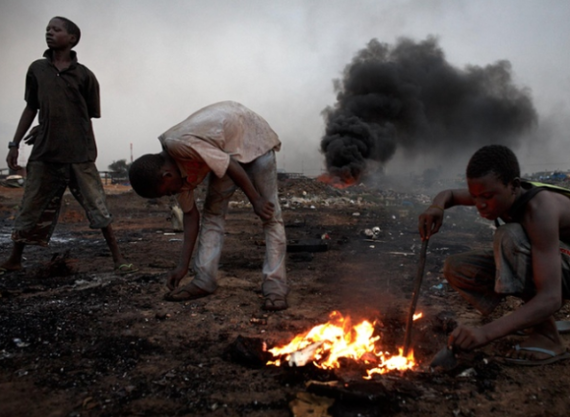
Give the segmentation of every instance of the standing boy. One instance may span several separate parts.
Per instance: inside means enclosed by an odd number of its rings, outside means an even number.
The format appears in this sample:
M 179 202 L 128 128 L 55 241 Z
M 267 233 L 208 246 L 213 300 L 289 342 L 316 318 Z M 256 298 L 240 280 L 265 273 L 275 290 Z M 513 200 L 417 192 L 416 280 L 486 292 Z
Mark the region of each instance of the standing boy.
M 91 228 L 100 228 L 111 251 L 116 271 L 123 273 L 134 272 L 133 265 L 126 263 L 119 249 L 111 227 L 112 218 L 106 206 L 104 190 L 95 163 L 97 152 L 91 119 L 100 117 L 99 85 L 93 73 L 77 61 L 76 53 L 72 49 L 80 40 L 80 29 L 71 21 L 62 17 L 56 17 L 50 20 L 46 30 L 46 42 L 49 49 L 44 54 L 44 58 L 33 62 L 28 69 L 25 94 L 26 106 L 21 116 L 13 141 L 9 143 L 8 166 L 14 170 L 22 169 L 18 165 L 19 146 L 39 110 L 39 126 L 31 131 L 24 141 L 34 145 L 27 166 L 27 177 L 24 194 L 12 235 L 14 245 L 9 259 L 0 266 L 0 274 L 21 269 L 24 247 L 29 244 L 47 246 L 56 224 L 64 192 L 67 186 L 85 210 Z
M 222 249 L 225 219 L 230 198 L 239 185 L 250 201 L 256 214 L 262 219 L 266 244 L 266 251 L 263 267 L 263 281 L 264 309 L 274 311 L 288 308 L 286 298 L 288 291 L 285 268 L 286 238 L 278 198 L 275 151 L 280 149 L 280 142 L 277 135 L 263 118 L 241 104 L 229 100 L 208 106 L 194 113 L 159 137 L 162 147 L 162 153 L 144 155 L 133 162 L 129 172 L 131 185 L 138 194 L 146 198 L 152 198 L 176 194 L 183 212 L 184 238 L 181 255 L 177 268 L 168 274 L 167 285 L 171 291 L 165 298 L 172 301 L 190 300 L 206 296 L 214 292 L 217 286 L 218 265 Z M 207 195 L 200 224 L 200 214 L 195 204 L 193 190 L 209 175 Z M 179 287 L 180 280 L 187 274 L 199 228 L 200 236 L 193 268 L 197 274 L 188 285 Z
M 530 329 L 529 337 L 507 353 L 506 362 L 524 365 L 540 365 L 570 358 L 559 335 L 553 315 L 570 295 L 570 198 L 550 187 L 539 187 L 521 179 L 517 158 L 509 148 L 499 145 L 489 145 L 478 150 L 469 161 L 466 172 L 468 189 L 445 190 L 436 195 L 431 206 L 419 216 L 419 229 L 422 239 L 428 239 L 440 229 L 444 216 L 444 210 L 458 205 L 475 206 L 482 217 L 491 220 L 499 219 L 506 223 L 496 229 L 493 248 L 488 250 L 477 250 L 451 256 L 445 262 L 444 275 L 451 286 L 484 315 L 490 314 L 506 294 L 522 298 L 524 304 L 514 312 L 480 327 L 460 325 L 450 335 L 449 344 L 459 349 L 470 350 L 480 347 L 519 330 Z

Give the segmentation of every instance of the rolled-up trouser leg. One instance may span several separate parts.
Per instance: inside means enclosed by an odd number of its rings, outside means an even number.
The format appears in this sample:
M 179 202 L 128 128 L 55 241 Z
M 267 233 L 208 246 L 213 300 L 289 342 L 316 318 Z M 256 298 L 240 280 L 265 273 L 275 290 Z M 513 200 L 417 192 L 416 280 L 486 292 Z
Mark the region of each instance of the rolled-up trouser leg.
M 71 164 L 70 180 L 69 187 L 71 192 L 84 209 L 90 223 L 90 228 L 94 229 L 107 227 L 112 221 L 112 217 L 107 207 L 105 193 L 102 182 L 95 164 L 91 162 L 85 163 Z
M 252 162 L 243 166 L 256 189 L 263 197 L 274 204 L 274 213 L 271 219 L 263 222 L 265 237 L 266 249 L 262 272 L 263 276 L 262 292 L 266 296 L 270 294 L 285 296 L 288 294 L 289 290 L 286 277 L 286 268 L 285 264 L 286 250 L 286 237 L 282 214 L 279 202 L 275 154 L 273 150 L 256 159 Z
M 467 301 L 484 315 L 491 313 L 501 300 L 501 296 L 494 292 L 496 268 L 492 250 L 477 250 L 450 256 L 445 260 L 443 273 L 452 288 L 453 288 Z
M 200 288 L 209 292 L 214 292 L 217 287 L 218 266 L 221 254 L 224 238 L 225 219 L 227 212 L 229 200 L 237 188 L 229 176 L 218 178 L 210 172 L 208 182 L 208 189 L 203 212 L 201 218 L 201 223 L 197 250 L 194 258 L 193 267 L 196 273 L 193 283 Z
M 12 236 L 13 241 L 30 245 L 47 246 L 58 220 L 62 197 L 69 181 L 69 165 L 33 161 L 27 163 L 27 177 L 20 210 L 16 219 Z

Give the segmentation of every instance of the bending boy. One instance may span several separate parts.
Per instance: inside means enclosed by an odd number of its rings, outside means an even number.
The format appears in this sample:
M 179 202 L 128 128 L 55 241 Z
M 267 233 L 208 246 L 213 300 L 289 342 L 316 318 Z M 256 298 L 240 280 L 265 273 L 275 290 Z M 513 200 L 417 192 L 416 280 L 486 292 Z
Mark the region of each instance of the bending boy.
M 194 113 L 185 120 L 167 131 L 158 138 L 163 148 L 161 153 L 144 155 L 133 162 L 129 171 L 131 186 L 141 197 L 152 198 L 176 194 L 183 212 L 184 240 L 178 267 L 167 276 L 167 286 L 171 291 L 165 298 L 172 301 L 190 300 L 206 296 L 214 292 L 217 287 L 218 265 L 222 247 L 225 221 L 229 200 L 239 185 L 250 201 L 256 214 L 262 219 L 266 244 L 266 251 L 263 267 L 263 282 L 262 289 L 265 299 L 263 308 L 267 310 L 282 310 L 288 307 L 286 299 L 288 291 L 285 268 L 286 238 L 278 197 L 275 152 L 280 149 L 280 142 L 277 135 L 263 118 L 239 103 L 226 101 L 208 106 Z M 207 195 L 200 226 L 200 214 L 195 204 L 193 190 L 209 175 Z M 199 242 L 193 265 L 196 276 L 188 285 L 179 287 L 180 280 L 187 274 L 199 229 Z
M 432 206 L 419 216 L 419 229 L 422 239 L 428 239 L 440 229 L 444 216 L 444 210 L 458 205 L 475 206 L 482 217 L 491 220 L 501 220 L 506 223 L 497 228 L 492 249 L 478 250 L 451 256 L 445 262 L 444 275 L 451 286 L 484 315 L 491 313 L 505 295 L 512 295 L 521 298 L 525 303 L 512 313 L 480 327 L 460 325 L 450 335 L 449 344 L 459 349 L 470 350 L 480 347 L 519 330 L 531 329 L 531 333 L 525 341 L 511 350 L 505 359 L 509 362 L 526 365 L 539 365 L 569 358 L 558 332 L 553 314 L 561 308 L 564 299 L 570 299 L 570 246 L 566 242 L 570 242 L 570 198 L 550 187 L 539 187 L 521 179 L 517 158 L 509 148 L 499 145 L 490 145 L 479 149 L 470 159 L 466 172 L 468 189 L 445 190 L 436 195 Z
M 116 270 L 121 273 L 134 272 L 133 264 L 127 264 L 120 251 L 111 226 L 112 218 L 106 206 L 104 190 L 95 163 L 97 151 L 91 119 L 100 117 L 99 85 L 95 76 L 89 69 L 78 62 L 76 54 L 72 49 L 80 40 L 80 30 L 74 23 L 64 17 L 56 17 L 50 20 L 46 30 L 46 42 L 49 49 L 44 54 L 44 59 L 34 61 L 28 69 L 25 94 L 26 106 L 21 116 L 13 141 L 9 143 L 9 152 L 6 160 L 10 169 L 15 170 L 22 169 L 18 165 L 19 145 L 23 139 L 33 147 L 27 166 L 27 178 L 21 208 L 17 217 L 12 235 L 14 245 L 9 259 L 0 266 L 0 274 L 21 269 L 24 247 L 29 244 L 47 246 L 56 224 L 64 192 L 67 186 L 85 210 L 92 228 L 100 228 L 111 251 Z M 39 111 L 39 125 L 24 137 Z

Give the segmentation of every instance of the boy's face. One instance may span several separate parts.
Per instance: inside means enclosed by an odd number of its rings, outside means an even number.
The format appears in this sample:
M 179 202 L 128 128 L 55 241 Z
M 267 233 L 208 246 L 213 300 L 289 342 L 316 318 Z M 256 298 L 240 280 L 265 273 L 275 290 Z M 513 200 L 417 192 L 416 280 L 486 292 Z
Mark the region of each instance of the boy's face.
M 512 182 L 505 186 L 494 173 L 490 173 L 485 176 L 478 178 L 467 178 L 468 189 L 475 202 L 478 212 L 482 217 L 490 220 L 494 220 L 502 216 L 508 212 L 512 205 L 516 197 L 516 188 Z
M 48 24 L 46 31 L 46 40 L 47 46 L 51 49 L 56 50 L 60 50 L 65 49 L 74 45 L 75 39 L 75 35 L 69 34 L 65 25 L 64 22 L 58 19 L 52 19 Z

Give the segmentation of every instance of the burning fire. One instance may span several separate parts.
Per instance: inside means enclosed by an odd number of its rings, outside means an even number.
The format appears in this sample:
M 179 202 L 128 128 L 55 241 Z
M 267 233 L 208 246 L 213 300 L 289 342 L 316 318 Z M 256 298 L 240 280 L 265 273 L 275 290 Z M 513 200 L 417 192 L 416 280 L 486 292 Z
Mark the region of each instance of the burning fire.
M 324 183 L 332 186 L 339 189 L 344 189 L 349 187 L 355 184 L 356 180 L 354 177 L 348 176 L 344 178 L 341 178 L 337 176 L 333 176 L 327 173 L 325 173 L 316 178 L 320 181 Z
M 380 340 L 380 336 L 373 336 L 375 324 L 365 320 L 358 324 L 353 326 L 349 317 L 343 317 L 339 311 L 333 311 L 330 315 L 329 322 L 314 327 L 305 333 L 297 335 L 288 345 L 269 349 L 269 351 L 276 359 L 267 363 L 267 365 L 281 366 L 285 362 L 292 366 L 302 366 L 311 361 L 315 366 L 324 369 L 340 368 L 339 358 L 347 358 L 355 360 L 368 367 L 366 379 L 370 379 L 373 374 L 382 374 L 394 370 L 406 370 L 413 369 L 416 365 L 412 350 L 407 356 L 403 356 L 402 348 L 397 355 L 391 355 L 387 352 L 383 352 L 376 344 Z M 422 313 L 414 314 L 414 320 L 421 317 Z M 283 362 L 279 357 L 284 357 Z

